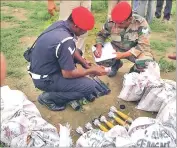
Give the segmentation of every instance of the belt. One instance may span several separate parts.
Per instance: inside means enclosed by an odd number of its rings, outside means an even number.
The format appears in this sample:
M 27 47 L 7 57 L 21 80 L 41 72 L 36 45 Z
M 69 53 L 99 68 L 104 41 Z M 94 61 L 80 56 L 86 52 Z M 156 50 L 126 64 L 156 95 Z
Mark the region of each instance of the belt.
M 29 71 L 28 72 L 33 79 L 40 79 L 48 77 L 48 75 L 40 75 L 33 73 Z

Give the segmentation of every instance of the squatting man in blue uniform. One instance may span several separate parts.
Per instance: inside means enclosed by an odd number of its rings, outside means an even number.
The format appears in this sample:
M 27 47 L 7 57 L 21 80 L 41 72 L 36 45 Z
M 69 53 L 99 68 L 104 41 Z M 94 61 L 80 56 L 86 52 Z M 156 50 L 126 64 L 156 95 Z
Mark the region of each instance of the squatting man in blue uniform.
M 107 74 L 104 68 L 99 66 L 92 66 L 80 55 L 79 51 L 76 47 L 75 42 L 77 37 L 85 33 L 90 30 L 94 27 L 94 17 L 91 12 L 87 9 L 83 7 L 78 7 L 73 9 L 72 13 L 66 21 L 60 21 L 56 22 L 46 29 L 38 38 L 32 50 L 31 54 L 30 63 L 30 67 L 29 72 L 32 78 L 36 88 L 45 91 L 38 97 L 38 101 L 42 104 L 47 106 L 50 110 L 59 111 L 66 109 L 66 104 L 71 101 L 83 98 L 91 94 L 95 91 L 95 85 L 96 85 L 94 81 L 84 76 L 90 75 L 101 76 Z M 76 62 L 81 64 L 83 67 L 76 67 Z

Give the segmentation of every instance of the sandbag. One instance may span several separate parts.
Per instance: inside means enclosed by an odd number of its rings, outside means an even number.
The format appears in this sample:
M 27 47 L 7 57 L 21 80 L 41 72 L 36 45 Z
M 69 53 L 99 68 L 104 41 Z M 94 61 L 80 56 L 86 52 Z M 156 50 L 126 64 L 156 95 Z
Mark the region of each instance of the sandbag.
M 7 87 L 6 89 L 1 89 L 2 96 L 1 97 L 1 130 L 1 141 L 7 145 L 5 146 L 16 147 L 39 147 L 43 146 L 54 147 L 70 147 L 72 144 L 72 140 L 70 134 L 70 130 L 69 126 L 65 126 L 59 125 L 60 129 L 60 130 L 59 134 L 57 128 L 52 125 L 42 118 L 42 117 L 39 111 L 36 107 L 32 102 L 28 100 L 24 93 L 21 92 L 16 90 L 11 90 Z
M 105 136 L 105 132 L 102 131 L 98 129 L 95 129 L 91 130 L 85 133 L 81 136 L 80 137 L 77 141 L 76 143 L 76 147 L 108 147 L 112 146 L 110 147 L 115 147 L 115 139 L 111 138 L 110 139 L 106 137 Z
M 76 147 L 142 147 L 176 147 L 176 133 L 174 129 L 170 127 L 167 127 L 164 125 L 158 120 L 146 117 L 139 117 L 133 121 L 128 131 L 124 127 L 117 125 L 115 126 L 107 132 L 102 132 L 104 131 L 94 129 L 89 131 L 85 133 L 81 136 L 80 137 L 76 143 Z
M 167 101 L 171 99 L 175 96 L 176 96 L 176 90 L 174 84 L 173 85 L 172 81 L 162 80 L 161 78 L 161 82 L 157 82 L 157 83 L 154 82 L 145 87 L 145 90 L 143 95 L 141 99 L 141 100 L 136 108 L 142 110 L 149 111 L 158 112 L 162 104 L 165 100 Z
M 131 140 L 125 127 L 117 125 L 115 126 L 107 132 L 104 132 L 100 130 L 96 129 L 91 130 L 85 133 L 78 139 L 76 143 L 76 147 L 132 147 L 134 145 L 132 141 L 131 143 Z
M 124 77 L 123 83 L 123 87 L 121 91 L 119 96 L 117 97 L 119 98 L 126 101 L 137 101 L 141 99 L 144 93 L 144 88 L 150 84 L 154 83 L 154 82 L 158 84 L 160 80 L 160 69 L 157 63 L 155 62 L 149 62 L 147 66 L 147 70 L 146 68 L 145 71 L 140 73 L 141 74 L 136 73 L 132 72 L 134 73 L 125 74 Z
M 148 111 L 158 112 L 163 102 L 163 100 L 165 100 L 167 96 L 165 96 L 165 92 L 163 91 L 164 85 L 164 83 L 159 83 L 161 84 L 151 84 L 145 88 L 144 94 L 143 95 L 137 107 L 136 108 L 141 110 Z M 161 93 L 163 93 L 163 96 L 157 96 Z
M 170 100 L 166 101 L 164 101 L 156 117 L 156 119 L 157 119 L 164 124 L 169 127 L 172 127 L 175 131 L 176 129 L 176 115 L 177 117 L 176 110 L 176 96 L 174 97 Z
M 135 142 L 137 148 L 138 147 L 176 147 L 176 131 L 172 128 L 168 128 L 165 126 L 160 122 L 158 120 L 146 117 L 139 117 L 133 122 L 129 129 L 128 134 L 131 138 L 131 140 Z
M 137 101 L 141 99 L 143 92 L 144 89 L 143 84 L 142 86 L 139 82 L 141 81 L 138 81 L 138 76 L 139 78 L 140 74 L 133 72 L 134 73 L 126 74 L 124 75 L 123 86 L 123 87 L 118 97 L 119 98 L 126 101 Z

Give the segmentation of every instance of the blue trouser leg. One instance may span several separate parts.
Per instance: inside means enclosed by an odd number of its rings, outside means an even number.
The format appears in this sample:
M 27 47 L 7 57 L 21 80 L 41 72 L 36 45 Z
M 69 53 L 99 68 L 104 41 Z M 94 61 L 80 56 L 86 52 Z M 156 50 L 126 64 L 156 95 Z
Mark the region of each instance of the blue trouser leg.
M 148 23 L 151 23 L 153 20 L 155 8 L 155 1 L 153 0 L 149 0 L 148 3 L 147 12 L 146 19 Z
M 164 1 L 165 0 L 157 0 L 156 11 L 155 13 L 156 17 L 157 17 L 161 16 L 161 12 L 163 7 Z
M 60 75 L 59 74 L 55 74 L 57 75 L 50 76 L 47 78 L 42 79 L 38 80 L 33 80 L 34 83 L 36 87 L 51 94 L 52 97 L 50 97 L 55 103 L 59 105 L 68 103 L 69 102 L 73 100 L 77 100 L 82 98 L 91 94 L 95 91 L 95 87 L 96 85 L 94 81 L 86 77 L 71 79 L 66 79 Z
M 139 3 L 138 5 L 138 0 L 133 0 L 133 4 L 132 7 L 134 12 L 137 12 L 138 7 Z
M 171 12 L 172 6 L 172 0 L 166 0 L 166 4 L 164 12 L 164 18 L 168 20 L 170 19 Z

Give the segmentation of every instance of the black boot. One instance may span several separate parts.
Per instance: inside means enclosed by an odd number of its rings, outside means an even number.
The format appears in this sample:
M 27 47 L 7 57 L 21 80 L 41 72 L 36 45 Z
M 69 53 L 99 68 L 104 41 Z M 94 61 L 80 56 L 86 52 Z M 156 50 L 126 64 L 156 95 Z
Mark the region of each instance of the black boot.
M 123 62 L 121 60 L 117 60 L 115 64 L 111 67 L 111 70 L 108 74 L 109 77 L 114 77 L 117 73 L 118 69 L 122 67 L 123 66 Z
M 51 100 L 52 95 L 51 97 L 50 92 L 43 92 L 43 93 L 39 95 L 38 100 L 38 101 L 41 105 L 45 105 L 49 110 L 56 111 L 61 111 L 65 109 L 66 107 L 66 105 L 56 105 L 54 101 Z

